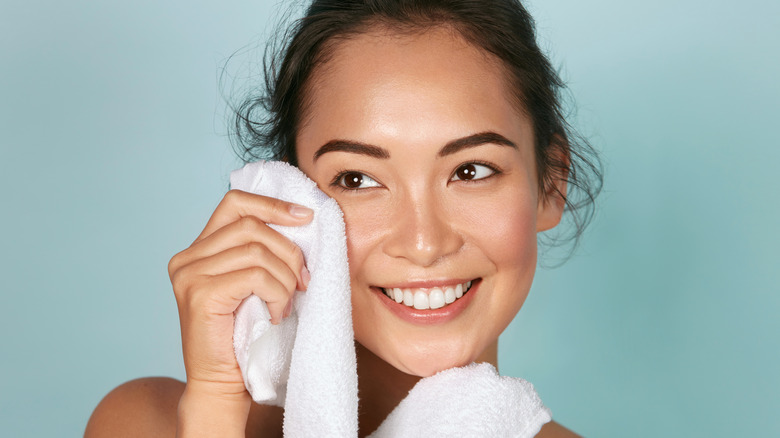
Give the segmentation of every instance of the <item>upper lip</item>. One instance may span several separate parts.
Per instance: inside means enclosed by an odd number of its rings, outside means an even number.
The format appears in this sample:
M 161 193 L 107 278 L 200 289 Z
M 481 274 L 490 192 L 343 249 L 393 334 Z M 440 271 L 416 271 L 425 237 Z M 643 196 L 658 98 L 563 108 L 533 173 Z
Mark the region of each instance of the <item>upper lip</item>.
M 467 282 L 476 280 L 476 278 L 466 278 L 464 279 L 450 279 L 428 280 L 412 280 L 396 283 L 388 283 L 383 286 L 375 286 L 387 289 L 397 288 L 402 289 L 429 289 L 437 287 L 457 286 L 459 284 L 463 284 Z

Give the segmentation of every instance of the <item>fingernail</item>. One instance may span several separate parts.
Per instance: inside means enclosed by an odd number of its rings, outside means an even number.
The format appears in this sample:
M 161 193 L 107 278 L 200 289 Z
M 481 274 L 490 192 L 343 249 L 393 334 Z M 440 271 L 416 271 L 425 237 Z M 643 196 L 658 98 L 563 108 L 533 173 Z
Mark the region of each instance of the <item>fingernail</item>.
M 313 212 L 312 210 L 306 207 L 298 205 L 292 204 L 289 208 L 290 214 L 296 217 L 303 218 L 310 216 Z
M 283 315 L 284 318 L 288 317 L 290 315 L 292 308 L 292 303 L 293 305 L 292 297 L 288 302 L 284 310 Z
M 307 268 L 304 265 L 301 270 L 301 278 L 303 282 L 304 288 L 308 288 L 309 283 L 311 279 L 311 277 L 310 273 Z

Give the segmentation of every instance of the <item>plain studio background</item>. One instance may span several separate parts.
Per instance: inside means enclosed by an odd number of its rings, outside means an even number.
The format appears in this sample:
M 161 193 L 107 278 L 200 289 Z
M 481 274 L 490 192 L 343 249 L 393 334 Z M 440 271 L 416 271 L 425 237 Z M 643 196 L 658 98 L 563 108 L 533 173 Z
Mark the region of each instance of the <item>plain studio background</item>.
M 528 5 L 537 20 L 542 42 L 570 84 L 579 108 L 575 122 L 602 152 L 607 167 L 606 184 L 597 217 L 577 254 L 560 269 L 541 269 L 527 303 L 500 342 L 500 371 L 532 381 L 558 421 L 589 437 L 780 436 L 780 373 L 776 372 L 780 354 L 779 191 L 780 135 L 775 124 L 780 114 L 780 3 L 771 1 L 637 0 L 532 0 Z M 0 4 L 0 331 L 0 435 L 11 437 L 79 436 L 100 397 L 121 382 L 140 376 L 165 375 L 183 378 L 177 311 L 165 268 L 169 258 L 195 239 L 227 187 L 228 172 L 239 165 L 229 145 L 218 76 L 229 54 L 263 40 L 274 2 L 102 2 L 38 0 L 3 0 Z M 251 45 L 241 60 L 257 58 L 260 50 Z

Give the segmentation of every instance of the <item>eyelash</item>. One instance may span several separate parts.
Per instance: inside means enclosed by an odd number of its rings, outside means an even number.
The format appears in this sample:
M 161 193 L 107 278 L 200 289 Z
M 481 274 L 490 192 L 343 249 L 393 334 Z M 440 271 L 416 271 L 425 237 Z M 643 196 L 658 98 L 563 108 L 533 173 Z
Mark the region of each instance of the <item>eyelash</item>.
M 342 183 L 342 179 L 346 176 L 350 174 L 357 174 L 367 178 L 379 184 L 376 179 L 362 172 L 355 170 L 340 170 L 336 175 L 332 181 L 331 180 L 330 186 L 336 188 L 345 192 L 355 192 L 374 187 L 359 188 L 353 188 L 345 187 Z
M 469 161 L 458 165 L 450 177 L 449 182 L 461 181 L 467 183 L 479 182 L 497 176 L 503 172 L 496 166 L 490 163 L 476 160 L 478 161 Z M 354 188 L 345 187 L 341 180 L 346 176 L 352 174 L 361 175 L 380 185 L 376 180 L 376 179 L 362 172 L 355 170 L 341 170 L 336 175 L 331 182 L 330 186 L 346 192 L 355 192 L 375 187 Z M 490 175 L 480 178 L 471 180 L 455 179 L 457 172 L 466 165 L 472 165 L 481 166 L 487 168 L 492 172 Z
M 502 172 L 498 167 L 493 164 L 482 161 L 476 160 L 474 161 L 469 161 L 461 164 L 457 166 L 455 170 L 452 174 L 449 181 L 452 182 L 457 181 L 461 181 L 467 183 L 472 183 L 481 182 L 496 176 L 502 173 Z M 462 168 L 468 165 L 475 165 L 485 167 L 489 169 L 492 173 L 489 175 L 481 178 L 470 180 L 466 180 L 460 179 L 454 180 L 458 171 Z

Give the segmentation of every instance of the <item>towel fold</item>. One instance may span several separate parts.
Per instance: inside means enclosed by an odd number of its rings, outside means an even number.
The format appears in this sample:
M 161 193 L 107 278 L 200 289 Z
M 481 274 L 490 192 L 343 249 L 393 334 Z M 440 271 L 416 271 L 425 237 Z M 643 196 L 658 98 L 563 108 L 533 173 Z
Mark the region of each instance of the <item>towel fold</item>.
M 298 227 L 269 225 L 301 248 L 311 275 L 307 291 L 295 293 L 292 315 L 277 326 L 270 325 L 267 305 L 255 295 L 246 299 L 235 312 L 234 349 L 248 390 L 256 402 L 285 407 L 284 432 L 286 436 L 303 437 L 349 437 L 357 435 L 357 374 L 351 315 L 350 283 L 344 222 L 338 204 L 318 189 L 315 183 L 298 169 L 285 163 L 259 161 L 231 173 L 231 188 L 293 202 L 314 209 L 314 218 L 309 224 Z
M 304 254 L 311 278 L 307 292 L 296 292 L 293 313 L 279 325 L 273 326 L 265 303 L 256 296 L 248 297 L 235 312 L 234 349 L 248 390 L 256 402 L 284 407 L 284 435 L 294 437 L 357 437 L 358 420 L 357 372 L 351 315 L 350 283 L 344 222 L 338 204 L 323 193 L 298 169 L 281 162 L 255 162 L 231 173 L 231 188 L 305 205 L 315 211 L 311 224 L 299 227 L 271 226 L 299 246 Z M 521 438 L 534 436 L 551 417 L 530 383 L 522 379 L 500 376 L 491 364 L 472 364 L 464 367 L 450 369 L 420 380 L 371 436 L 375 438 L 404 437 L 510 437 Z
M 485 363 L 473 363 L 467 366 L 449 369 L 420 380 L 370 437 L 375 438 L 403 437 L 408 438 L 434 438 L 457 437 L 484 438 L 503 437 L 523 438 L 535 436 L 544 424 L 551 420 L 550 410 L 543 405 L 532 384 L 520 378 L 500 376 L 492 365 Z

